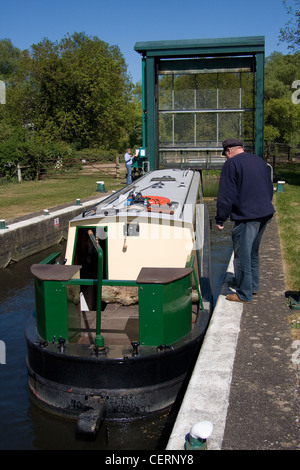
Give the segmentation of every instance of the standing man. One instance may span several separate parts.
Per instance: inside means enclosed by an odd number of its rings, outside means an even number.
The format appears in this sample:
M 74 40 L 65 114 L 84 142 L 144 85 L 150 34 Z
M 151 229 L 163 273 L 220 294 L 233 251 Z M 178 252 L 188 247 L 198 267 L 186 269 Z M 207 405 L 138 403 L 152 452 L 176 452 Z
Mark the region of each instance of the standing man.
M 126 169 L 127 171 L 126 184 L 128 185 L 132 183 L 132 162 L 131 149 L 129 148 L 127 148 L 124 156 Z
M 273 186 L 267 164 L 261 157 L 244 152 L 242 140 L 231 138 L 223 142 L 223 154 L 227 157 L 221 172 L 217 202 L 216 226 L 219 231 L 223 230 L 225 221 L 230 217 L 234 224 L 232 235 L 234 258 L 234 269 L 236 288 L 236 293 L 227 295 L 226 299 L 230 301 L 243 302 L 251 302 L 254 294 L 259 290 L 259 248 L 263 233 L 267 224 L 271 219 L 275 211 L 272 204 Z

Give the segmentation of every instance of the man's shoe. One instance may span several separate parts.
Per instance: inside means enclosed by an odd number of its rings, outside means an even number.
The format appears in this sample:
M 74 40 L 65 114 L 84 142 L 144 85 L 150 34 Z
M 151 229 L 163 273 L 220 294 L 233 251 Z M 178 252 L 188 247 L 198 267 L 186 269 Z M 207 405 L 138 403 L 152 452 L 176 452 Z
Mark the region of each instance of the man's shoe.
M 228 294 L 226 297 L 226 300 L 238 302 L 245 303 L 249 303 L 249 301 L 245 301 L 240 299 L 236 293 L 232 294 Z

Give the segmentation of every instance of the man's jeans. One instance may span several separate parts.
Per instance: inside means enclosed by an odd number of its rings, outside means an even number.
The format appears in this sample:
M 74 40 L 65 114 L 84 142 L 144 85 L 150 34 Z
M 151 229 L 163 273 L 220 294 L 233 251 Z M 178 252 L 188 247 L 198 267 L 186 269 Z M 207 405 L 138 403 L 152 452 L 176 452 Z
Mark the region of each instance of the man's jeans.
M 132 165 L 130 164 L 125 164 L 127 172 L 126 182 L 127 184 L 128 185 L 132 183 Z
M 268 216 L 263 218 L 250 221 L 240 221 L 235 223 L 232 233 L 234 256 L 234 272 L 236 284 L 236 293 L 241 300 L 248 301 L 252 301 L 252 292 L 258 292 L 260 275 L 259 270 L 259 249 L 263 233 L 272 216 Z

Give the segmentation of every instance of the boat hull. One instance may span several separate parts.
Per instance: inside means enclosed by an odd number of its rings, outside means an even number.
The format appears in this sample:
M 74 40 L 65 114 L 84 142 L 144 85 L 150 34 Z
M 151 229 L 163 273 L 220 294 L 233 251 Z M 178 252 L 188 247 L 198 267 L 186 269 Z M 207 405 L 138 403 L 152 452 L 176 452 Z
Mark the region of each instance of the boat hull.
M 114 360 L 95 355 L 91 350 L 89 356 L 85 353 L 80 356 L 71 353 L 72 345 L 64 353 L 56 352 L 52 345 L 46 345 L 38 341 L 32 330 L 26 330 L 28 381 L 29 389 L 37 404 L 48 411 L 65 417 L 76 418 L 82 413 L 88 410 L 98 410 L 103 407 L 106 419 L 113 419 L 136 418 L 160 411 L 168 407 L 174 403 L 186 376 L 192 369 L 203 339 L 202 334 L 173 349 L 168 349 L 164 351 L 155 351 L 151 354 L 141 355 Z

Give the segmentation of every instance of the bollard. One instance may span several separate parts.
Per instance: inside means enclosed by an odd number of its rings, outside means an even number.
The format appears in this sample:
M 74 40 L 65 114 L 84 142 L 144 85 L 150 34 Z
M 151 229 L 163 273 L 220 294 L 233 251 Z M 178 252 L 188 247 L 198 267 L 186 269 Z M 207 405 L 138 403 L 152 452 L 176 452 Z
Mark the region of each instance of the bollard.
M 7 229 L 10 228 L 6 226 L 5 219 L 1 219 L 0 222 L 0 229 Z
M 186 436 L 185 449 L 188 450 L 207 450 L 207 439 L 211 434 L 213 430 L 213 424 L 208 421 L 202 421 L 192 426 L 190 433 Z
M 97 181 L 97 192 L 106 192 L 105 189 L 105 185 L 104 181 Z
M 275 191 L 280 192 L 284 192 L 284 187 L 285 181 L 278 181 L 277 184 L 277 190 Z

